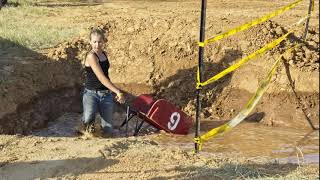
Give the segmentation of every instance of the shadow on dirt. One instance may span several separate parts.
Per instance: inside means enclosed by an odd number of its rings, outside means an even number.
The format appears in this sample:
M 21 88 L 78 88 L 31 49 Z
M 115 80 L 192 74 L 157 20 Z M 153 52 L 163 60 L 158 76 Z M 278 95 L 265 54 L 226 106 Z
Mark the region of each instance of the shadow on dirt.
M 194 108 L 188 109 L 190 110 L 189 115 L 191 111 L 195 112 L 196 90 L 196 77 L 197 67 L 192 67 L 194 68 L 180 70 L 174 75 L 168 78 L 156 85 L 157 93 L 157 97 L 166 99 L 180 108 L 185 108 L 190 102 Z M 242 52 L 238 50 L 230 50 L 225 52 L 224 56 L 216 63 L 206 62 L 204 63 L 203 82 L 227 68 L 236 60 L 242 56 Z M 214 102 L 219 94 L 229 85 L 232 76 L 232 72 L 224 77 L 217 81 L 207 86 L 202 88 L 201 94 L 202 94 L 201 108 L 210 107 Z
M 7 2 L 7 0 L 0 0 L 0 11 L 1 9 L 1 8 L 5 6 L 14 7 L 18 7 L 20 4 L 17 2 Z
M 304 45 L 310 50 L 314 51 L 319 52 L 319 46 L 315 46 L 311 45 L 304 40 L 302 40 L 302 37 L 299 37 L 293 34 L 290 34 L 289 37 L 290 41 L 295 42 L 298 44 L 302 44 Z M 308 34 L 309 33 L 313 35 L 317 34 L 316 33 L 316 31 L 312 30 L 308 30 Z
M 257 112 L 255 113 L 254 113 L 248 116 L 245 120 L 247 122 L 259 123 L 265 116 L 265 113 L 263 112 Z
M 273 163 L 265 164 L 257 164 L 253 163 L 247 164 L 238 164 L 228 163 L 218 168 L 208 168 L 204 167 L 194 166 L 183 168 L 176 167 L 173 171 L 183 172 L 179 175 L 167 177 L 161 177 L 161 176 L 151 179 L 178 179 L 182 178 L 193 179 L 243 179 L 272 178 L 275 178 L 281 176 L 285 176 L 298 168 L 298 165 L 292 164 L 271 164 Z
M 33 60 L 33 61 L 46 59 L 46 56 L 45 56 L 34 51 L 21 45 L 6 39 L 0 37 L 0 50 L 1 48 L 0 55 L 0 67 L 2 67 L 4 65 L 17 62 L 22 62 L 22 63 L 26 60 Z
M 67 1 L 64 1 L 59 3 L 41 2 L 26 2 L 28 3 L 27 5 L 35 6 L 52 8 L 63 7 L 80 7 L 87 6 L 85 7 L 93 6 L 97 6 L 107 2 L 103 0 L 90 0 L 72 1 L 65 0 Z M 19 2 L 14 2 L 10 1 L 8 2 L 5 0 L 6 4 L 1 1 L 0 2 L 0 9 L 6 7 L 15 7 L 22 6 L 24 5 Z
M 300 106 L 301 107 L 303 107 L 303 104 L 301 102 L 301 98 L 299 98 L 299 96 L 295 89 L 295 83 L 292 78 L 289 65 L 287 61 L 283 61 L 283 62 L 285 69 L 288 80 L 290 84 L 290 87 L 295 97 L 297 102 Z M 319 127 L 315 127 L 315 126 L 312 120 L 308 117 L 308 112 L 307 114 L 306 109 L 302 108 L 302 111 L 305 118 L 308 123 L 313 130 L 319 130 Z
M 102 157 L 88 158 L 84 157 L 82 158 L 67 159 L 57 160 L 37 161 L 23 162 L 14 162 L 12 163 L 0 162 L 0 177 L 7 179 L 38 179 L 57 178 L 62 177 L 66 175 L 70 175 L 75 176 L 88 173 L 93 173 L 100 170 L 118 163 L 118 161 L 113 159 L 106 159 Z
M 34 6 L 46 7 L 50 8 L 65 7 L 80 7 L 87 6 L 85 7 L 93 6 L 97 6 L 103 4 L 103 2 L 95 1 L 90 2 L 92 3 L 88 2 L 75 2 L 69 1 L 71 2 L 54 3 L 35 3 Z
M 52 121 L 66 112 L 77 112 L 81 111 L 80 102 L 80 96 L 81 68 L 80 63 L 73 60 L 63 61 L 54 61 L 49 59 L 45 56 L 25 47 L 3 38 L 0 38 L 0 95 L 1 99 L 0 110 L 0 134 L 28 134 L 31 130 L 45 127 L 49 121 Z
M 164 99 L 174 104 L 179 108 L 183 110 L 191 101 L 195 107 L 196 89 L 195 90 L 196 79 L 196 73 L 197 67 L 179 70 L 176 74 L 167 78 L 159 83 L 153 87 L 155 93 L 151 94 L 157 99 Z M 204 63 L 204 79 L 206 80 L 230 66 L 234 61 L 242 56 L 242 52 L 237 50 L 228 50 L 218 63 L 210 63 L 208 62 Z M 202 108 L 210 107 L 215 100 L 216 96 L 222 92 L 224 88 L 228 86 L 229 83 L 232 76 L 232 72 L 221 79 L 214 83 L 204 87 L 202 93 L 204 94 L 206 93 L 202 101 Z M 146 124 L 146 127 L 142 128 L 147 130 L 147 132 L 156 132 L 156 130 L 152 128 L 149 128 L 150 124 Z M 129 106 L 136 96 L 126 93 L 129 100 Z M 130 130 L 134 129 L 135 123 L 130 123 Z M 193 110 L 186 112 L 190 114 L 189 115 L 195 112 L 195 108 L 191 109 Z M 122 114 L 125 114 L 125 108 L 122 106 L 121 110 Z M 210 95 L 208 97 L 208 91 Z M 222 121 L 218 123 L 219 125 Z

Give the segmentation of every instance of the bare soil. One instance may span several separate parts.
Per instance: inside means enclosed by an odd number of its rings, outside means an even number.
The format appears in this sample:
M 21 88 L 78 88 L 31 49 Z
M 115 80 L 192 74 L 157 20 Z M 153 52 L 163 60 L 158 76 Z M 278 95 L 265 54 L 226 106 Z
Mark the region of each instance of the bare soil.
M 37 52 L 17 45 L 19 50 L 8 50 L 1 52 L 0 63 L 0 134 L 8 134 L 0 136 L 0 176 L 9 179 L 61 178 L 68 179 L 174 179 L 193 178 L 222 179 L 272 177 L 276 174 L 282 177 L 309 176 L 313 178 L 317 177 L 319 169 L 313 166 L 300 168 L 291 164 L 273 164 L 269 161 L 257 162 L 246 159 L 225 157 L 213 155 L 207 158 L 200 156 L 194 156 L 189 152 L 171 147 L 165 147 L 150 139 L 153 135 L 135 138 L 125 138 L 121 137 L 112 139 L 71 137 L 52 137 L 31 135 L 35 130 L 46 127 L 48 123 L 68 112 L 81 113 L 81 88 L 83 84 L 83 71 L 81 62 L 89 47 L 87 37 L 90 27 L 72 40 Z M 107 50 L 111 65 L 110 76 L 113 81 L 127 92 L 129 100 L 142 93 L 151 93 L 160 98 L 164 98 L 175 104 L 193 117 L 195 112 L 195 78 L 198 54 L 198 44 L 200 5 L 198 1 L 133 1 L 99 2 L 94 6 L 82 6 L 74 7 L 67 3 L 62 12 L 67 12 L 92 22 L 92 26 L 98 26 L 106 30 L 108 35 Z M 307 39 L 291 53 L 286 55 L 268 90 L 254 111 L 266 114 L 258 122 L 268 126 L 286 127 L 298 129 L 310 129 L 310 124 L 319 127 L 319 7 L 316 1 L 315 10 L 311 16 Z M 277 57 L 301 38 L 305 27 L 300 27 L 294 34 L 274 49 L 256 58 L 237 70 L 215 83 L 204 88 L 201 119 L 223 122 L 232 118 L 243 108 L 251 97 Z M 205 49 L 205 80 L 234 63 L 239 59 L 257 50 L 266 44 L 283 35 L 289 30 L 289 26 L 303 17 L 307 11 L 307 5 L 304 1 L 294 9 L 255 27 L 209 45 Z M 206 35 L 210 37 L 271 12 L 291 2 L 287 1 L 219 1 L 208 1 Z M 77 25 L 78 18 L 69 19 L 65 16 L 56 16 L 53 13 L 52 18 Z M 122 107 L 118 105 L 116 121 L 121 121 L 124 111 Z M 40 4 L 52 8 L 57 6 L 54 1 Z M 0 45 L 13 43 L 0 37 Z

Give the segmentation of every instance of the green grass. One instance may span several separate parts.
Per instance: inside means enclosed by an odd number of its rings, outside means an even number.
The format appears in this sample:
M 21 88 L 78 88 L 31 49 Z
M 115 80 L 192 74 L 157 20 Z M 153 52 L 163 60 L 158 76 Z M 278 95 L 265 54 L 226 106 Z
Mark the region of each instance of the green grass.
M 19 5 L 16 7 L 10 5 L 6 7 L 2 8 L 0 16 L 0 37 L 6 39 L 15 43 L 34 50 L 51 47 L 59 43 L 69 39 L 80 34 L 78 33 L 83 29 L 81 25 L 77 26 L 72 26 L 65 22 L 55 21 L 55 17 L 58 18 L 60 17 L 56 15 L 56 11 L 59 12 L 63 8 L 51 8 L 40 6 L 34 6 L 28 1 L 22 1 L 23 5 Z

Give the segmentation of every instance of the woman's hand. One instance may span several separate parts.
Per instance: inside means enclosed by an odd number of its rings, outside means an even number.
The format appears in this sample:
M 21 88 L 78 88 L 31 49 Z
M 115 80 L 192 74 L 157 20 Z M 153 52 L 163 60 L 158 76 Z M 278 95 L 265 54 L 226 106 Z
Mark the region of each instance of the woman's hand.
M 117 92 L 116 99 L 117 101 L 121 104 L 125 103 L 125 97 L 123 93 L 119 92 L 118 94 Z

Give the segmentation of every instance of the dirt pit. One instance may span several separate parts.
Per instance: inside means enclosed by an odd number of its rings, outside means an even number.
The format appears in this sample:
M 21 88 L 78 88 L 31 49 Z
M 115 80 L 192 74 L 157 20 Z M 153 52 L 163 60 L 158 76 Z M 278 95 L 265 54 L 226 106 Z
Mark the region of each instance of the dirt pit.
M 80 179 L 200 179 L 238 179 L 269 178 L 314 179 L 318 178 L 319 167 L 315 166 L 319 161 L 319 134 L 310 128 L 319 126 L 319 7 L 317 2 L 316 9 L 311 17 L 307 39 L 284 57 L 284 62 L 278 69 L 268 89 L 250 117 L 242 124 L 229 133 L 214 139 L 205 146 L 201 154 L 196 156 L 192 155 L 193 143 L 193 129 L 188 136 L 181 137 L 160 133 L 149 127 L 138 137 L 124 137 L 122 128 L 119 136 L 112 138 L 82 138 L 73 133 L 81 116 L 81 90 L 83 83 L 83 70 L 80 63 L 89 47 L 87 40 L 88 30 L 71 41 L 61 43 L 52 48 L 36 51 L 18 45 L 18 51 L 1 51 L 0 68 L 0 135 L 0 177 L 7 179 L 18 179 L 23 176 L 27 179 L 45 178 Z M 134 1 L 100 2 L 93 7 L 83 7 L 80 12 L 91 14 L 93 8 L 97 8 L 100 13 L 85 18 L 93 22 L 91 26 L 99 26 L 108 32 L 107 52 L 111 63 L 110 78 L 126 92 L 129 102 L 136 96 L 142 93 L 150 93 L 159 98 L 163 98 L 173 103 L 194 118 L 195 108 L 195 78 L 197 64 L 200 5 L 198 1 Z M 201 118 L 202 122 L 201 128 L 203 133 L 220 124 L 229 120 L 242 110 L 266 75 L 276 58 L 300 39 L 305 28 L 301 27 L 274 49 L 256 58 L 234 72 L 203 89 Z M 307 4 L 301 4 L 294 10 L 228 38 L 224 39 L 205 48 L 205 80 L 289 31 L 289 26 L 305 15 Z M 206 35 L 210 37 L 262 16 L 284 6 L 288 2 L 246 1 L 229 2 L 225 1 L 208 2 Z M 114 117 L 117 127 L 124 119 L 124 107 L 119 105 Z M 66 6 L 62 10 L 73 13 L 82 7 L 74 8 Z M 14 44 L 10 41 L 0 38 L 1 44 Z M 132 130 L 134 120 L 128 129 Z
M 137 137 L 131 136 L 126 139 L 124 129 L 120 130 L 120 136 L 112 138 L 86 137 L 75 135 L 74 128 L 82 114 L 74 113 L 69 113 L 62 116 L 46 128 L 35 132 L 28 136 L 1 136 L 1 153 L 0 176 L 5 179 L 19 179 L 23 177 L 27 179 L 124 179 L 132 178 L 145 179 L 152 179 L 156 178 L 163 179 L 231 179 L 274 178 L 278 177 L 296 179 L 303 177 L 310 179 L 317 179 L 319 158 L 318 154 L 319 136 L 318 132 L 295 131 L 290 129 L 267 127 L 247 122 L 242 124 L 230 133 L 215 139 L 211 142 L 205 143 L 203 150 L 199 155 L 192 154 L 192 135 L 184 136 L 179 136 L 162 133 L 143 132 Z M 211 122 L 204 122 L 202 129 L 210 128 Z M 116 113 L 116 117 L 121 119 L 121 115 Z

